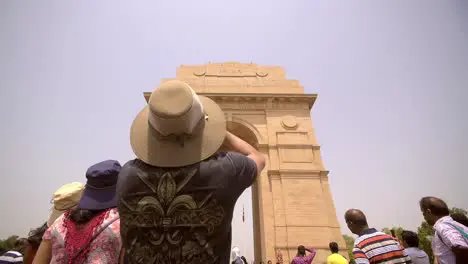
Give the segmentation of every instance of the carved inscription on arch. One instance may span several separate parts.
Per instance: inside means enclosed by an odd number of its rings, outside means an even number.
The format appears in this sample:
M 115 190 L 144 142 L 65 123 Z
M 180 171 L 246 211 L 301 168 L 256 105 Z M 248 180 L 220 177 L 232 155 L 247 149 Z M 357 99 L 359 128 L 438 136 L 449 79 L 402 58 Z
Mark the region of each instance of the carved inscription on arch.
M 243 64 L 236 62 L 228 62 L 224 63 L 207 64 L 202 67 L 194 68 L 193 75 L 197 77 L 265 77 L 269 74 L 265 70 L 259 69 L 258 65 L 254 64 Z
M 311 100 L 281 100 L 270 98 L 238 98 L 233 100 L 227 99 L 222 99 L 214 98 L 215 101 L 220 105 L 222 109 L 239 110 L 264 110 L 268 109 L 277 110 L 309 110 L 311 105 Z M 292 120 L 290 120 L 289 124 L 292 124 Z M 291 130 L 294 127 L 290 127 Z

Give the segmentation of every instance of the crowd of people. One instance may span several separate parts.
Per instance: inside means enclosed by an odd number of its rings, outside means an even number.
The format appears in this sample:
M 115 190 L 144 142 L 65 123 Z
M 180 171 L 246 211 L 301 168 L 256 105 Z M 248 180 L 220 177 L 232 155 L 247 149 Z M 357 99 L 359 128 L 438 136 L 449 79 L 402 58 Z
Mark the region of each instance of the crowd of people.
M 248 263 L 237 249 L 231 251 L 231 223 L 234 207 L 238 198 L 256 179 L 265 166 L 265 157 L 248 143 L 226 130 L 225 115 L 219 106 L 209 98 L 197 95 L 188 84 L 178 81 L 168 81 L 152 92 L 148 103 L 137 115 L 130 129 L 130 144 L 137 159 L 126 162 L 123 166 L 116 160 L 101 161 L 89 167 L 86 172 L 86 185 L 76 182 L 63 185 L 53 195 L 53 206 L 51 216 L 36 229 L 31 232 L 29 238 L 21 244 L 26 247 L 24 256 L 17 250 L 7 251 L 0 259 L 0 263 L 67 264 L 96 263 L 162 263 L 166 264 L 185 263 Z M 418 236 L 413 232 L 403 232 L 403 241 L 369 227 L 365 214 L 359 209 L 349 209 L 344 216 L 350 231 L 357 235 L 353 250 L 354 261 L 359 264 L 370 263 L 428 263 L 428 255 L 418 249 Z M 447 205 L 440 198 L 426 197 L 420 200 L 421 211 L 427 223 L 433 226 L 436 234 L 432 242 L 433 250 L 439 264 L 467 264 L 468 241 L 466 224 L 461 224 L 450 217 Z M 318 252 L 312 248 L 300 246 L 291 264 L 311 264 Z M 348 264 L 347 258 L 339 254 L 338 244 L 332 241 L 329 246 L 331 253 L 328 257 L 328 264 Z M 230 149 L 226 153 L 219 149 Z

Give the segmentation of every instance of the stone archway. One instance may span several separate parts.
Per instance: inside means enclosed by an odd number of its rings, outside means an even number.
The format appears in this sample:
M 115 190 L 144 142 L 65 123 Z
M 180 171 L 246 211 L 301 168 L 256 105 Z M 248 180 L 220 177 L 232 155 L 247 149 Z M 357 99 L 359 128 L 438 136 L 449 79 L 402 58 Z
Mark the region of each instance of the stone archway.
M 254 147 L 258 150 L 259 148 L 259 136 L 258 131 L 255 131 L 255 128 L 251 125 L 244 121 L 240 119 L 233 119 L 235 120 L 227 121 L 227 130 L 234 134 L 248 143 Z
M 252 221 L 253 247 L 254 259 L 258 261 L 262 258 L 261 253 L 262 251 L 261 246 L 260 219 L 259 215 L 260 209 L 260 205 L 258 195 L 258 180 L 250 187 L 251 195 L 251 199 L 249 202 L 252 207 Z M 228 131 L 229 131 L 245 141 L 258 150 L 259 150 L 259 140 L 260 136 L 253 126 L 244 120 L 238 118 L 234 118 L 233 120 L 227 122 L 227 127 Z M 237 246 L 241 247 L 244 252 L 246 246 L 237 245 Z M 237 235 L 233 233 L 233 243 L 234 241 L 234 236 Z M 224 149 L 224 151 L 229 151 L 228 149 Z M 238 206 L 239 204 L 235 205 Z
M 217 102 L 225 112 L 230 129 L 249 138 L 256 137 L 253 143 L 267 158 L 267 167 L 258 178 L 253 189 L 254 213 L 255 261 L 275 260 L 275 251 L 282 251 L 284 263 L 289 263 L 296 252 L 297 246 L 301 244 L 313 247 L 319 251 L 315 261 L 319 263 L 326 261 L 329 241 L 336 241 L 342 250 L 341 254 L 346 255 L 346 246 L 341 234 L 328 181 L 328 171 L 324 168 L 310 113 L 316 99 L 317 94 L 304 94 L 304 89 L 297 80 L 288 80 L 284 71 L 281 67 L 230 62 L 226 63 L 212 63 L 204 65 L 182 65 L 177 70 L 176 79 L 189 83 L 197 93 L 211 98 Z M 144 93 L 147 101 L 150 93 Z M 163 79 L 164 82 L 171 79 Z

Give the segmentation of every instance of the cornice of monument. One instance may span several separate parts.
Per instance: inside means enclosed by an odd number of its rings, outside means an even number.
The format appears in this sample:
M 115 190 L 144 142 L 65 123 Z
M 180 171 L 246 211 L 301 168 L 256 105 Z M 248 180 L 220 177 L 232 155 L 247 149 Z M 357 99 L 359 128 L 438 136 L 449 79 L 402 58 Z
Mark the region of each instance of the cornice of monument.
M 247 109 L 301 109 L 306 103 L 309 111 L 313 106 L 317 98 L 317 94 L 274 94 L 252 93 L 206 93 L 200 92 L 199 95 L 205 96 L 210 98 L 219 104 L 222 108 Z M 147 102 L 148 102 L 151 92 L 145 92 L 144 96 Z
M 268 176 L 271 178 L 284 178 L 299 179 L 324 178 L 328 177 L 329 171 L 323 170 L 315 170 L 293 169 L 269 169 L 268 172 Z
M 290 110 L 310 110 L 315 102 L 318 94 L 304 94 L 304 89 L 298 80 L 293 80 L 287 79 L 285 71 L 282 67 L 261 65 L 250 63 L 231 62 L 215 63 L 207 63 L 209 64 L 195 65 L 181 65 L 177 69 L 175 78 L 170 78 L 162 79 L 161 83 L 171 80 L 179 80 L 188 83 L 197 93 L 211 98 L 217 102 L 223 109 L 232 110 L 263 110 L 267 109 Z M 150 93 L 147 92 L 143 94 L 148 102 Z

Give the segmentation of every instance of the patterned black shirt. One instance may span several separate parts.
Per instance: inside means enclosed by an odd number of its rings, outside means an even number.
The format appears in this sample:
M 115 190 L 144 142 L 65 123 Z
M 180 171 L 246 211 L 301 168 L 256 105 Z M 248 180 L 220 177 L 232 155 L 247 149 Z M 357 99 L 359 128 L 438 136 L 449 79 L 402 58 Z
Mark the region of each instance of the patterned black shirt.
M 256 178 L 257 170 L 253 160 L 241 154 L 233 152 L 221 152 L 208 159 L 196 164 L 179 168 L 168 168 L 154 167 L 137 160 L 130 161 L 124 165 L 120 173 L 117 191 L 119 198 L 119 212 L 121 219 L 121 234 L 129 263 L 153 264 L 162 264 L 191 263 L 195 264 L 224 263 L 229 263 L 231 240 L 231 222 L 236 201 L 243 191 L 251 185 Z

